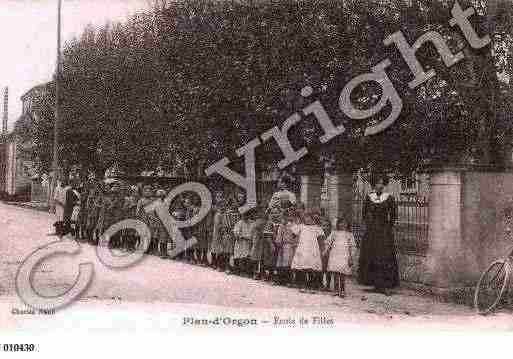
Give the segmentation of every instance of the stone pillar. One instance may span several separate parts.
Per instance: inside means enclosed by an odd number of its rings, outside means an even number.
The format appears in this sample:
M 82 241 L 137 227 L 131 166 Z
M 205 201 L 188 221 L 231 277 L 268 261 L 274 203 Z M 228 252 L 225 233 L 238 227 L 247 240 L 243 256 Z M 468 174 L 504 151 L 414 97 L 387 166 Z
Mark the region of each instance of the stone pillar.
M 332 224 L 334 219 L 340 216 L 344 216 L 348 221 L 352 221 L 353 193 L 353 174 L 341 171 L 338 171 L 329 175 L 327 184 L 328 202 L 328 214 Z
M 505 255 L 512 245 L 505 233 L 504 209 L 511 206 L 513 195 L 513 173 L 483 166 L 467 165 L 461 167 L 443 168 L 430 171 L 429 218 L 429 244 L 424 263 L 425 270 L 421 273 L 421 282 L 428 285 L 440 294 L 451 293 L 451 299 L 471 303 L 473 289 L 482 271 L 494 260 Z
M 429 211 L 429 247 L 426 259 L 426 273 L 425 282 L 436 287 L 448 287 L 454 284 L 457 274 L 458 269 L 457 260 L 461 247 L 462 235 L 461 224 L 462 202 L 462 173 L 457 170 L 441 170 L 431 173 L 430 180 Z
M 300 200 L 305 206 L 306 210 L 320 209 L 321 201 L 321 194 L 322 178 L 321 174 L 303 173 L 300 178 L 301 178 L 301 185 Z

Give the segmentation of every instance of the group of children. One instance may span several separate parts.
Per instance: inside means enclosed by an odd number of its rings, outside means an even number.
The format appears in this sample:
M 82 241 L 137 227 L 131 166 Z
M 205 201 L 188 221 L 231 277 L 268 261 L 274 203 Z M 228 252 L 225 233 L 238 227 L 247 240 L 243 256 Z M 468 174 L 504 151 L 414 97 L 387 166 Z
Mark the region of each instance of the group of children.
M 210 214 L 195 227 L 181 229 L 186 240 L 195 238 L 197 243 L 176 258 L 231 274 L 251 277 L 257 280 L 271 281 L 275 284 L 297 287 L 306 292 L 331 290 L 330 284 L 333 279 L 334 295 L 345 297 L 345 277 L 351 274 L 355 256 L 356 246 L 347 218 L 337 218 L 333 224 L 318 211 L 306 211 L 301 204 L 294 204 L 284 199 L 266 207 L 257 207 L 241 215 L 237 210 L 244 202 L 243 196 L 232 198 L 221 195 Z M 91 182 L 82 186 L 80 193 L 80 210 L 76 220 L 74 233 L 78 240 L 98 244 L 99 239 L 106 229 L 123 219 L 136 218 L 146 223 L 152 235 L 148 253 L 168 258 L 167 252 L 175 243 L 156 213 L 144 208 L 155 201 L 163 201 L 169 191 L 164 188 L 150 185 L 129 186 L 116 182 L 109 185 L 99 182 Z M 193 197 L 184 196 L 173 201 L 170 211 L 173 217 L 182 221 L 192 218 L 200 211 Z M 135 231 L 124 230 L 115 234 L 109 242 L 109 246 L 130 251 L 136 249 L 141 243 Z
M 295 205 L 285 200 L 266 209 L 260 207 L 245 213 L 237 220 L 237 206 L 230 206 L 222 199 L 215 210 L 212 246 L 213 267 L 218 270 L 240 275 L 250 276 L 258 280 L 271 281 L 278 285 L 295 286 L 304 292 L 323 290 L 327 291 L 331 290 L 330 284 L 332 279 L 334 283 L 334 295 L 345 297 L 345 277 L 352 274 L 356 245 L 347 220 L 343 218 L 338 218 L 333 229 L 329 220 L 316 211 L 306 212 L 301 204 Z
M 79 241 L 86 241 L 97 246 L 102 234 L 111 226 L 125 219 L 139 219 L 147 225 L 151 233 L 151 239 L 147 253 L 166 257 L 169 247 L 173 242 L 167 230 L 154 211 L 146 211 L 144 207 L 157 201 L 163 201 L 167 195 L 169 190 L 161 186 L 155 185 L 130 185 L 119 182 L 115 182 L 108 184 L 101 182 L 91 181 L 82 185 L 80 189 L 80 198 L 78 215 L 74 222 L 73 234 Z M 135 250 L 141 243 L 135 230 L 127 229 L 114 234 L 109 242 L 110 247 L 128 250 Z M 173 216 L 178 219 L 183 220 L 191 218 L 197 211 L 192 198 L 182 197 L 174 201 Z

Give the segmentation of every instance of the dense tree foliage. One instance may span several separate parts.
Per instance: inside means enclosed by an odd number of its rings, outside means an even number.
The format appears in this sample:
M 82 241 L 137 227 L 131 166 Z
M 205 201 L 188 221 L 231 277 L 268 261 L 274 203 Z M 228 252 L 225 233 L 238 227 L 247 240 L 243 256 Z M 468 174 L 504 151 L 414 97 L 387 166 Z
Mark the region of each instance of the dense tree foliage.
M 102 29 L 87 28 L 80 37 L 67 43 L 63 52 L 61 157 L 63 166 L 78 164 L 87 169 L 102 170 L 115 164 L 130 174 L 159 167 L 180 169 L 182 175 L 197 175 L 209 164 L 225 156 L 235 157 L 234 150 L 317 99 L 321 101 L 334 122 L 345 124 L 346 132 L 326 145 L 318 143 L 320 130 L 313 117 L 304 118 L 290 133 L 296 146 L 310 145 L 309 163 L 319 163 L 319 158 L 353 169 L 386 166 L 393 170 L 406 173 L 428 163 L 446 162 L 478 162 L 483 160 L 483 143 L 499 143 L 492 157 L 498 163 L 511 138 L 509 76 L 512 72 L 511 9 L 504 8 L 496 22 L 502 24 L 495 40 L 493 58 L 489 47 L 479 51 L 471 51 L 459 32 L 448 26 L 451 4 L 440 1 L 347 0 L 222 1 L 198 1 L 156 2 L 153 10 L 134 16 L 125 23 L 106 24 Z M 393 65 L 386 70 L 403 99 L 403 112 L 394 125 L 381 134 L 364 138 L 363 131 L 369 125 L 384 118 L 387 112 L 365 121 L 352 121 L 344 117 L 338 106 L 340 91 L 351 78 L 366 72 L 384 58 L 391 58 Z M 448 41 L 453 52 L 464 49 L 468 59 L 447 69 L 432 46 L 424 46 L 417 55 L 424 66 L 436 69 L 438 75 L 413 91 L 407 85 L 412 76 L 396 48 L 383 46 L 383 39 L 397 30 L 402 30 L 410 43 L 427 30 L 438 30 Z M 54 96 L 53 86 L 51 91 L 36 100 L 36 118 L 20 119 L 19 132 L 34 139 L 34 154 L 43 170 L 50 168 Z M 380 98 L 380 89 L 369 83 L 356 90 L 352 100 L 361 108 L 372 106 Z M 269 141 L 257 149 L 257 162 L 261 168 L 281 160 L 278 146 Z M 481 33 L 486 32 L 484 11 L 472 20 Z M 308 100 L 300 96 L 301 88 L 309 85 L 315 92 Z

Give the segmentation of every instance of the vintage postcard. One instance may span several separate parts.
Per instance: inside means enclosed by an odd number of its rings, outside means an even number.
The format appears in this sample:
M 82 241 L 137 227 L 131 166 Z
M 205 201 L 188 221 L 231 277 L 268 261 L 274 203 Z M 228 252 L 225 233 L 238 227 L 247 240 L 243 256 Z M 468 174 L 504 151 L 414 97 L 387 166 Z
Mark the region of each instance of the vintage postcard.
M 403 332 L 512 332 L 513 324 L 513 1 L 509 0 L 65 0 L 1 0 L 0 31 L 4 47 L 0 59 L 1 120 L 0 151 L 0 332 L 0 353 L 45 352 L 42 335 L 57 332 L 72 336 L 76 351 L 99 352 L 102 346 L 87 346 L 78 333 L 133 333 L 186 333 L 210 340 L 220 333 L 254 333 L 250 353 L 271 345 L 258 345 L 257 338 L 294 333 L 308 341 L 325 332 L 329 354 L 350 355 L 334 344 L 343 337 L 348 351 L 352 341 L 340 333 Z M 221 345 L 223 338 L 203 346 L 197 340 L 181 346 L 191 352 Z M 163 355 L 166 339 L 158 339 L 151 353 Z M 127 339 L 123 348 L 135 354 L 140 342 Z

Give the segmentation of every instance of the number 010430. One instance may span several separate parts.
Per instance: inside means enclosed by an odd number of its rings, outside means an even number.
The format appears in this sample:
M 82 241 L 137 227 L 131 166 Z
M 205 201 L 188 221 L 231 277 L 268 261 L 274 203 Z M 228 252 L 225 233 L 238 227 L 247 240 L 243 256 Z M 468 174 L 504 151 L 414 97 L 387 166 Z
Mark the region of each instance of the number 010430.
M 35 345 L 33 344 L 2 344 L 1 349 L 5 352 L 31 352 L 35 350 Z

